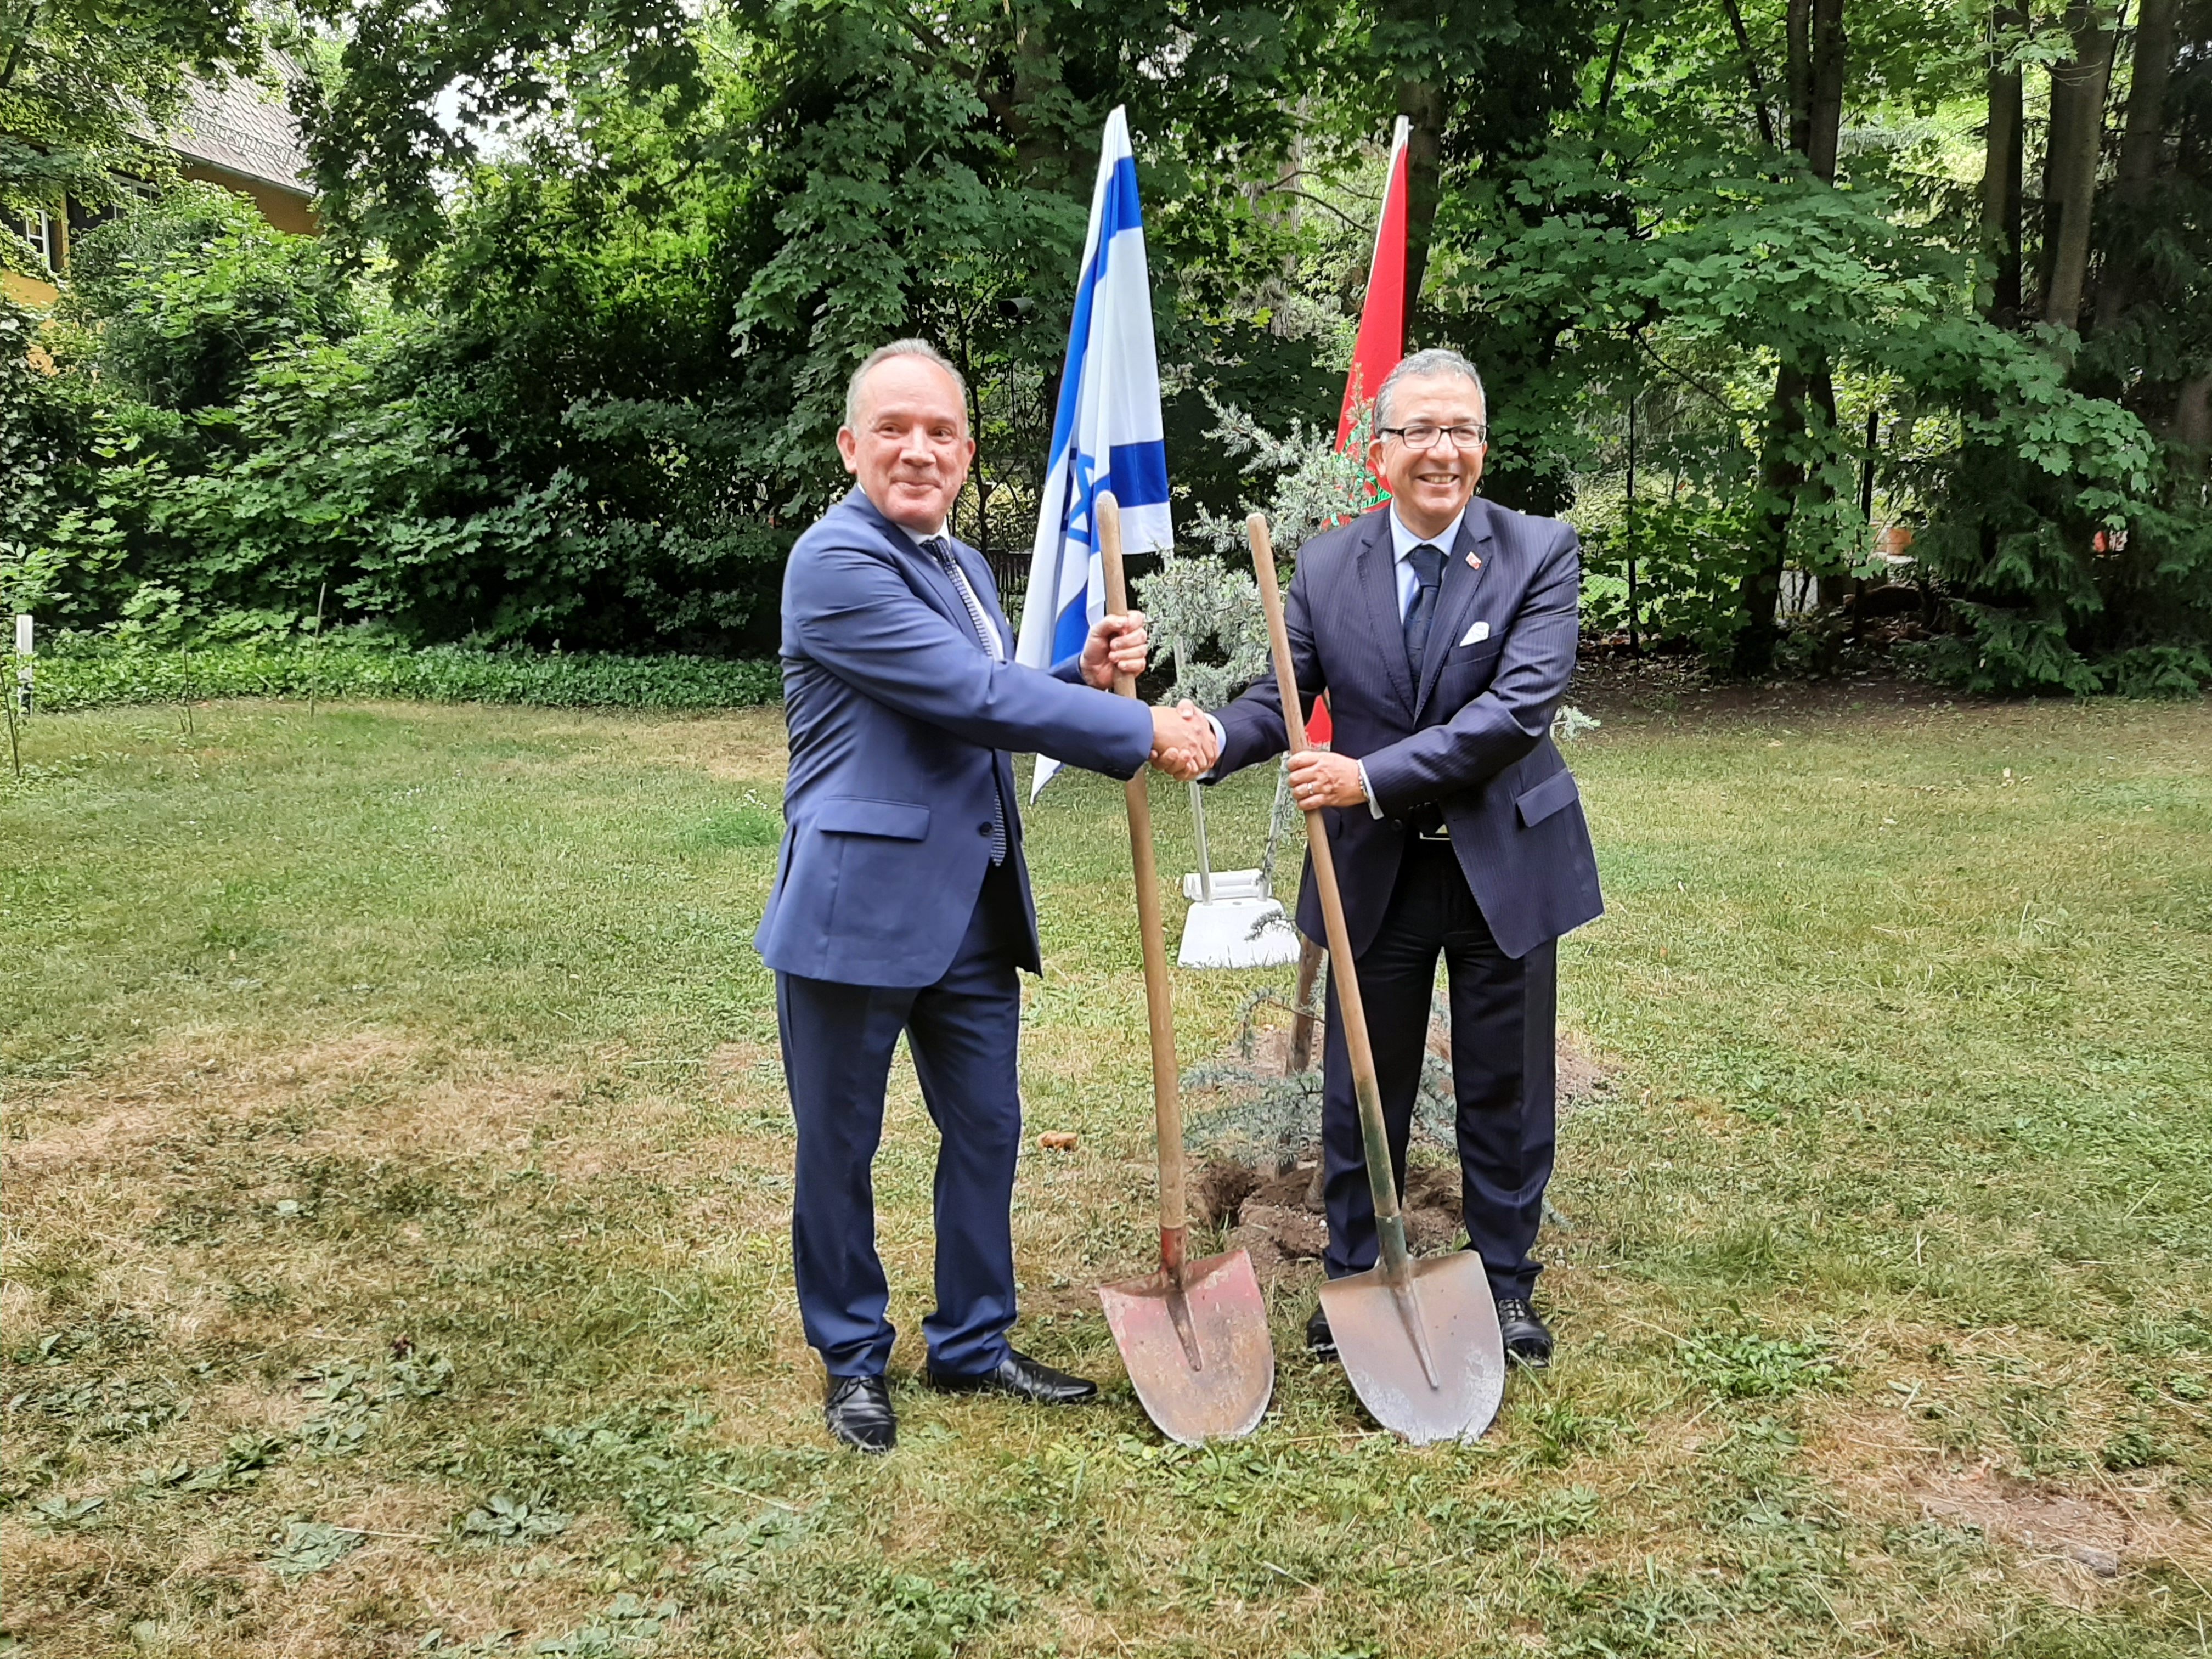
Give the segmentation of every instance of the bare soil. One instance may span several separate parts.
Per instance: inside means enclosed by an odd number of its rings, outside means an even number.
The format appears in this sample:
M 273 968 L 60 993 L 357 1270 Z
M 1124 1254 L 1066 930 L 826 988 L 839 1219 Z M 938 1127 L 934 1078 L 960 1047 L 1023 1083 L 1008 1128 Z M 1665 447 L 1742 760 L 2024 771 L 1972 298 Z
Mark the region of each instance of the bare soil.
M 1609 724 L 1629 726 L 1668 721 L 1848 716 L 1863 720 L 1948 704 L 1974 704 L 1996 701 L 1960 693 L 1902 673 L 1880 659 L 1864 659 L 1823 677 L 1741 681 L 1715 678 L 1695 655 L 1648 655 L 1632 657 L 1624 651 L 1586 652 L 1578 661 L 1567 699 L 1573 706 Z
M 1319 1146 L 1316 1140 L 1287 1165 L 1217 1158 L 1206 1165 L 1194 1185 L 1193 1205 L 1200 1223 L 1223 1231 L 1228 1249 L 1246 1249 L 1262 1282 L 1275 1279 L 1290 1265 L 1320 1261 L 1328 1243 Z M 1417 1147 L 1410 1164 L 1404 1198 L 1409 1243 L 1417 1255 L 1454 1249 L 1462 1236 L 1463 1206 L 1460 1173 L 1455 1165 Z M 1556 1045 L 1557 1109 L 1562 1115 L 1612 1081 L 1612 1070 L 1564 1036 Z M 1224 1058 L 1256 1078 L 1280 1077 L 1287 1071 L 1289 1029 L 1279 1026 L 1255 1034 L 1249 1062 L 1239 1053 Z M 1449 1023 L 1440 1016 L 1431 1023 L 1430 1053 L 1448 1062 L 1450 1052 Z M 1319 1054 L 1321 1021 L 1316 1019 L 1314 1052 Z

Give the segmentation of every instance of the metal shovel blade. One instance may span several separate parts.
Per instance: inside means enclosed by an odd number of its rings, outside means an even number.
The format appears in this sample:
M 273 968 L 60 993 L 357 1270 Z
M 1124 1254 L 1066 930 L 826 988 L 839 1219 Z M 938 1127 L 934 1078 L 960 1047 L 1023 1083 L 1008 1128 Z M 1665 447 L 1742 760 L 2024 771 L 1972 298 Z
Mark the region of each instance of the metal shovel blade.
M 1212 1439 L 1241 1437 L 1256 1427 L 1271 1398 L 1274 1368 L 1264 1299 L 1247 1252 L 1240 1250 L 1184 1264 L 1180 1285 L 1164 1271 L 1098 1289 L 1109 1324 L 1139 1401 L 1156 1425 L 1171 1440 L 1191 1446 Z
M 1494 1302 L 1483 1263 L 1474 1252 L 1458 1251 L 1448 1256 L 1411 1261 L 1409 1279 L 1394 1287 L 1377 1269 L 1328 1281 L 1321 1287 L 1321 1300 L 1343 1365 L 1360 1401 L 1379 1424 L 1418 1445 L 1448 1440 L 1474 1441 L 1488 1428 L 1501 1402 L 1507 1364 Z

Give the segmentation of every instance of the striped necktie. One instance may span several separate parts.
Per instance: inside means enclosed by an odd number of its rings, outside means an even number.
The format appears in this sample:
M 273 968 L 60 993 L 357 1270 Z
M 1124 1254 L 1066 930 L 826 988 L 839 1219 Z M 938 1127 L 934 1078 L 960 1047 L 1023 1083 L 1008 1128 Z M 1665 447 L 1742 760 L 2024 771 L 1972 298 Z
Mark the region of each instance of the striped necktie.
M 947 538 L 937 537 L 926 539 L 921 544 L 935 557 L 963 601 L 979 641 L 996 662 L 1004 660 L 1003 643 L 967 575 L 954 557 Z M 998 785 L 994 756 L 993 813 L 990 837 L 992 864 L 1002 865 L 1009 846 L 1005 807 Z

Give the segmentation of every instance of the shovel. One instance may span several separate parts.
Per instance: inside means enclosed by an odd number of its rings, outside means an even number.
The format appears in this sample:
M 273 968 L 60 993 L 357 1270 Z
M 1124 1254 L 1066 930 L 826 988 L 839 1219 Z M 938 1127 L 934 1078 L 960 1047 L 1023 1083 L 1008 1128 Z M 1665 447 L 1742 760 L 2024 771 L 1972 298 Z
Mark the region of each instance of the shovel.
M 1146 780 L 1141 769 L 1126 788 L 1143 955 L 1157 1121 L 1161 1266 L 1155 1274 L 1099 1288 L 1106 1317 L 1139 1399 L 1155 1424 L 1170 1440 L 1190 1445 L 1246 1435 L 1257 1425 L 1272 1395 L 1273 1358 L 1264 1299 L 1248 1255 L 1242 1250 L 1196 1261 L 1188 1260 L 1184 1145 L 1164 940 Z M 1117 613 L 1127 610 L 1118 507 L 1110 493 L 1097 497 L 1108 606 Z M 1133 678 L 1117 677 L 1116 693 L 1134 697 Z
M 1379 1261 L 1375 1269 L 1325 1282 L 1319 1295 L 1342 1363 L 1360 1400 L 1377 1422 L 1416 1444 L 1478 1438 L 1492 1422 L 1501 1400 L 1507 1366 L 1494 1302 L 1482 1261 L 1472 1250 L 1417 1262 L 1410 1256 L 1379 1094 L 1374 1060 L 1328 833 L 1317 808 L 1305 812 L 1311 865 L 1326 925 L 1331 964 L 1355 1088 L 1378 1238 Z M 1295 754 L 1308 747 L 1267 523 L 1255 512 L 1247 520 L 1290 750 Z

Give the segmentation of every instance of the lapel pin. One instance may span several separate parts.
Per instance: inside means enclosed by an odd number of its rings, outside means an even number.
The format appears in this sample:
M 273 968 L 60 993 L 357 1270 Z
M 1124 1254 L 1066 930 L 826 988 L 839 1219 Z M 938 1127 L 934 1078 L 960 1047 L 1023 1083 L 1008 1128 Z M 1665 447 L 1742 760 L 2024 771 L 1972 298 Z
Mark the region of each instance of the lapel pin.
M 1466 562 L 1470 568 L 1479 572 L 1481 568 L 1481 561 L 1476 554 L 1471 551 L 1466 555 Z

